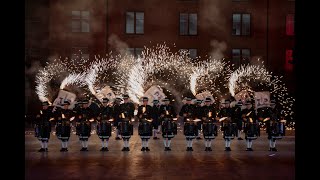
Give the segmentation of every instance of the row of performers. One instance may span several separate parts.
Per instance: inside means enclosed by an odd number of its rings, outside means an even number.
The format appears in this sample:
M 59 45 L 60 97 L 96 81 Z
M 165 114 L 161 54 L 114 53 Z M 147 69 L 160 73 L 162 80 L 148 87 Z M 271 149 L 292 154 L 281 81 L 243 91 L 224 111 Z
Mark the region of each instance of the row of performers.
M 275 104 L 271 102 L 270 107 L 260 108 L 256 112 L 249 101 L 245 103 L 246 108 L 242 110 L 240 101 L 235 107 L 230 108 L 230 101 L 226 99 L 218 113 L 215 109 L 210 98 L 206 98 L 202 107 L 199 100 L 196 104 L 192 104 L 191 98 L 187 98 L 185 103 L 181 109 L 179 115 L 184 120 L 184 133 L 187 143 L 187 151 L 193 151 L 192 144 L 194 138 L 201 139 L 200 132 L 202 131 L 205 142 L 205 151 L 212 151 L 211 145 L 211 141 L 218 136 L 218 124 L 220 124 L 225 142 L 225 151 L 231 151 L 230 145 L 232 140 L 236 137 L 241 140 L 241 132 L 244 131 L 247 145 L 247 151 L 253 151 L 252 146 L 252 142 L 260 136 L 260 130 L 259 121 L 265 121 L 267 126 L 266 131 L 268 135 L 269 143 L 269 151 L 278 151 L 275 147 L 276 140 L 282 138 L 285 134 L 285 123 L 280 120 L 281 118 L 274 107 Z M 70 137 L 72 122 L 75 119 L 76 132 L 82 145 L 81 151 L 88 151 L 88 140 L 91 135 L 91 123 L 94 119 L 97 120 L 97 134 L 101 140 L 102 146 L 101 151 L 108 151 L 108 143 L 112 130 L 112 124 L 116 129 L 116 140 L 123 139 L 123 147 L 122 151 L 130 151 L 129 146 L 129 140 L 133 133 L 132 119 L 134 118 L 134 107 L 133 103 L 129 102 L 129 96 L 123 95 L 124 103 L 120 104 L 121 99 L 116 99 L 115 104 L 110 108 L 108 98 L 103 98 L 103 106 L 97 116 L 94 116 L 93 110 L 88 106 L 89 100 L 83 100 L 80 107 L 74 110 L 69 109 L 70 102 L 65 101 L 63 108 L 59 108 L 53 111 L 49 107 L 48 102 L 42 102 L 42 109 L 36 118 L 35 135 L 41 142 L 41 148 L 39 152 L 48 151 L 48 142 L 50 137 L 51 129 L 50 119 L 56 119 L 56 135 L 61 141 L 62 147 L 60 151 L 68 151 L 68 142 Z M 148 141 L 152 135 L 154 139 L 157 139 L 157 133 L 161 127 L 165 151 L 170 151 L 171 140 L 177 133 L 176 113 L 168 98 L 163 99 L 164 103 L 161 106 L 158 100 L 153 101 L 153 106 L 148 105 L 148 97 L 143 97 L 143 104 L 139 106 L 137 116 L 139 120 L 138 132 L 142 141 L 142 146 L 141 151 L 150 151 Z

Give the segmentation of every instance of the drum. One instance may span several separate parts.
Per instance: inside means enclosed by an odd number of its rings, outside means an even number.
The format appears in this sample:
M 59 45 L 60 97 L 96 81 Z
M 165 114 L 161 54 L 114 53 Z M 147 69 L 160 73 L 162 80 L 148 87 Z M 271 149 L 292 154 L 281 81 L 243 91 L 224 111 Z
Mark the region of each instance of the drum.
M 165 119 L 162 124 L 162 134 L 163 138 L 173 138 L 177 133 L 177 125 L 175 121 L 171 120 Z
M 142 139 L 149 139 L 152 135 L 152 127 L 153 129 L 152 123 L 146 120 L 141 120 L 141 122 L 139 122 L 138 131 L 138 132 Z
M 235 136 L 237 136 L 237 127 L 236 123 L 226 123 L 225 125 L 224 123 L 223 130 L 224 128 L 223 133 L 223 137 L 226 139 L 234 139 Z
M 274 122 L 272 123 L 271 121 L 270 128 L 270 133 L 272 138 L 275 139 L 282 139 L 282 135 L 284 135 L 284 128 L 285 128 L 283 123 L 278 122 Z
M 107 139 L 111 137 L 111 133 L 112 129 L 111 131 L 112 128 L 111 123 L 107 121 L 101 121 L 103 122 L 99 122 L 97 125 L 97 133 L 100 139 Z
M 184 134 L 186 137 L 187 138 L 191 139 L 195 138 L 198 134 L 198 129 L 196 125 L 194 123 L 190 122 L 185 122 L 184 127 Z
M 203 135 L 205 139 L 214 139 L 217 135 L 217 126 L 210 121 L 211 122 L 204 122 L 203 125 Z
M 79 128 L 79 136 L 80 140 L 84 140 L 88 139 L 91 135 L 91 123 L 88 121 L 84 122 L 83 120 L 81 123 L 80 121 Z
M 121 137 L 127 139 L 131 137 L 132 134 L 133 136 L 133 126 L 129 120 L 125 119 L 123 121 L 119 123 L 119 129 Z
M 246 134 L 245 138 L 248 139 L 254 140 L 257 139 L 258 136 L 260 136 L 260 129 L 259 124 L 255 123 L 246 123 L 245 128 L 245 134 Z

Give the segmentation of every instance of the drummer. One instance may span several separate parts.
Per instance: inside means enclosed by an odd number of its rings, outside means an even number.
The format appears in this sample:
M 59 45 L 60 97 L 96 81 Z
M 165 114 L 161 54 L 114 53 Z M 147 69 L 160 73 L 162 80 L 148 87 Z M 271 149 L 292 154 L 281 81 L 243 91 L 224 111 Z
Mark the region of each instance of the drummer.
M 186 136 L 187 148 L 186 150 L 189 151 L 193 151 L 192 144 L 193 139 L 198 135 L 198 130 L 196 125 L 192 118 L 194 113 L 194 105 L 191 103 L 192 99 L 191 97 L 187 97 L 186 100 L 186 104 L 183 105 L 180 111 L 179 115 L 184 117 L 183 118 L 185 123 L 184 126 L 184 135 Z
M 142 102 L 143 100 L 143 104 L 138 107 L 138 111 L 137 115 L 139 119 L 139 134 L 141 138 L 142 142 L 142 147 L 141 151 L 150 151 L 149 147 L 148 146 L 148 141 L 152 135 L 152 129 L 153 127 L 151 123 L 152 121 L 152 108 L 149 104 L 148 106 L 148 97 L 143 97 Z

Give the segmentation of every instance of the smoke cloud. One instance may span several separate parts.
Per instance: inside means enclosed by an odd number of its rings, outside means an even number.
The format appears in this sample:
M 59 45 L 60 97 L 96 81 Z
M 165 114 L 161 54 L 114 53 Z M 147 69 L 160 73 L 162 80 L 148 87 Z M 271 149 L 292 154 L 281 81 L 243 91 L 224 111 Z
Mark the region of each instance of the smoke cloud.
M 226 26 L 226 19 L 227 19 L 223 13 L 223 8 L 224 10 L 227 6 L 226 2 L 225 2 L 218 0 L 202 0 L 200 6 L 201 11 L 199 12 L 200 18 L 200 19 L 199 23 L 200 27 L 205 29 L 208 31 L 215 31 L 220 34 L 222 33 L 226 33 L 227 31 L 225 30 Z
M 118 51 L 121 55 L 128 53 L 127 51 L 127 47 L 128 49 L 129 47 L 125 42 L 121 41 L 117 35 L 113 34 L 109 37 L 108 42 L 108 44 Z
M 224 56 L 224 52 L 227 48 L 227 46 L 225 42 L 220 42 L 216 40 L 212 40 L 210 43 L 211 48 L 212 46 L 212 50 L 209 54 L 213 60 L 214 59 L 219 60 L 223 58 Z

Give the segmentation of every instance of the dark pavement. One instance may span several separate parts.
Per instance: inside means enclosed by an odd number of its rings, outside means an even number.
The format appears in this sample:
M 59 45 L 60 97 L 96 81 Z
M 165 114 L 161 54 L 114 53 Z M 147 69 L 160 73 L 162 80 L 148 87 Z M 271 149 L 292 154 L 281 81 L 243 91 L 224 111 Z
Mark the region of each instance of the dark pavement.
M 76 135 L 73 134 L 70 139 L 68 152 L 60 152 L 61 144 L 57 137 L 52 135 L 48 146 L 49 152 L 37 152 L 40 147 L 40 143 L 34 136 L 26 131 L 25 140 L 25 179 L 28 180 L 46 179 L 51 180 L 62 179 L 64 180 L 75 179 L 123 179 L 127 180 L 132 179 L 181 179 L 185 180 L 190 179 L 206 179 L 223 180 L 244 179 L 265 180 L 269 179 L 276 180 L 291 180 L 295 179 L 295 138 L 294 131 L 287 131 L 287 136 L 277 142 L 276 146 L 279 152 L 268 152 L 269 145 L 265 132 L 254 142 L 252 148 L 255 150 L 251 152 L 245 151 L 246 147 L 245 140 L 232 140 L 231 145 L 232 151 L 228 152 L 224 151 L 224 141 L 221 134 L 213 141 L 212 145 L 213 151 L 209 152 L 204 151 L 204 140 L 194 140 L 193 146 L 194 152 L 186 152 L 186 142 L 182 132 L 178 132 L 178 134 L 172 141 L 171 145 L 172 151 L 164 151 L 164 147 L 162 137 L 158 134 L 161 139 L 156 140 L 150 139 L 149 147 L 152 151 L 146 152 L 140 151 L 141 147 L 141 141 L 135 127 L 134 134 L 130 140 L 130 152 L 121 152 L 123 141 L 115 140 L 115 135 L 110 139 L 108 152 L 100 152 L 101 145 L 100 141 L 96 134 L 92 135 L 89 140 L 88 152 L 80 152 L 81 146 Z

